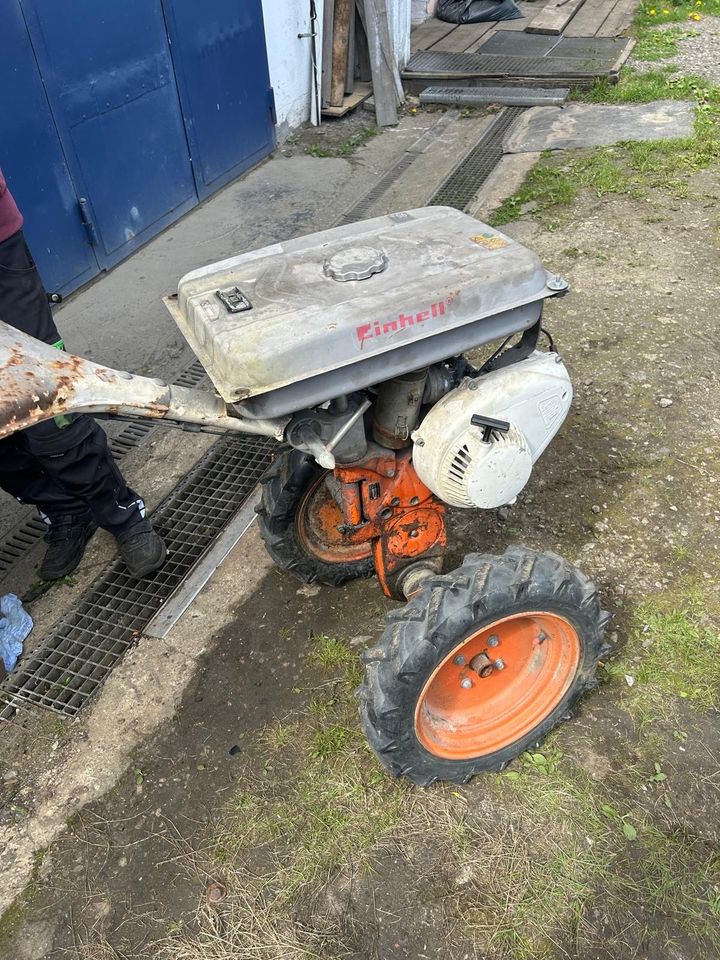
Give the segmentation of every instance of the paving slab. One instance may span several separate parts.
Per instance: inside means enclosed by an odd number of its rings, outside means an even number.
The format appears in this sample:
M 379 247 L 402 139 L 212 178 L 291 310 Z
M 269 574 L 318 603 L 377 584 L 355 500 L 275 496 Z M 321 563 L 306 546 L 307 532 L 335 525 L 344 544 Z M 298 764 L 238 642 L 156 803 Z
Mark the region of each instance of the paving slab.
M 694 105 L 683 101 L 665 100 L 642 104 L 618 105 L 572 104 L 565 107 L 536 107 L 523 113 L 505 139 L 504 153 L 522 153 L 574 149 L 608 145 L 624 141 L 646 141 L 681 138 L 693 135 Z

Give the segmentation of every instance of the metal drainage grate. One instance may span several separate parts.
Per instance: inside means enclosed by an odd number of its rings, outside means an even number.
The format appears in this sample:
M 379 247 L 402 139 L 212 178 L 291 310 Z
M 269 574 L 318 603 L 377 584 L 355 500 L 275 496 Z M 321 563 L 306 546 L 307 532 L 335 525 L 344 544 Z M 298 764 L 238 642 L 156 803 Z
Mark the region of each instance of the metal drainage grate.
M 200 362 L 196 360 L 174 380 L 174 384 L 184 387 L 190 388 L 197 387 L 201 382 L 207 378 L 207 374 L 204 368 Z
M 478 143 L 452 172 L 430 201 L 430 205 L 440 205 L 453 207 L 459 210 L 464 210 L 477 193 L 479 188 L 498 164 L 503 154 L 503 142 L 507 131 L 524 109 L 520 107 L 506 107 L 497 116 Z
M 23 520 L 13 527 L 0 543 L 0 576 L 6 572 L 43 537 L 47 530 L 46 525 L 33 513 L 29 519 Z M 113 457 L 116 461 L 120 461 L 132 449 L 139 446 L 160 424 L 152 420 L 140 420 L 124 427 L 117 436 L 108 439 L 108 444 Z M 195 361 L 175 379 L 174 383 L 186 387 L 196 387 L 206 378 L 207 374 L 199 361 Z
M 339 218 L 335 225 L 340 225 L 354 223 L 365 218 L 373 206 L 389 188 L 393 186 L 404 172 L 442 135 L 451 122 L 458 118 L 459 113 L 451 110 L 443 114 L 435 124 L 420 136 L 376 183 L 370 191 L 366 194 Z
M 409 80 L 415 77 L 489 77 L 531 79 L 536 78 L 591 79 L 609 75 L 613 70 L 613 64 L 600 60 L 552 57 L 528 57 L 484 54 L 435 52 L 431 50 L 417 53 L 411 58 L 402 75 Z
M 115 560 L 81 598 L 76 607 L 62 618 L 36 651 L 29 655 L 21 668 L 8 677 L 0 691 L 0 719 L 9 720 L 19 706 L 33 705 L 73 717 L 99 687 L 142 630 L 179 585 L 255 487 L 271 461 L 276 442 L 265 438 L 240 438 L 233 434 L 221 438 L 156 510 L 152 521 L 166 542 L 169 556 L 164 566 L 150 577 L 139 581 L 130 577 L 120 559 Z
M 558 87 L 550 88 L 493 85 L 483 86 L 443 86 L 430 86 L 421 91 L 419 99 L 422 104 L 447 104 L 455 106 L 474 105 L 488 105 L 492 104 L 520 106 L 562 106 L 569 95 L 569 88 Z

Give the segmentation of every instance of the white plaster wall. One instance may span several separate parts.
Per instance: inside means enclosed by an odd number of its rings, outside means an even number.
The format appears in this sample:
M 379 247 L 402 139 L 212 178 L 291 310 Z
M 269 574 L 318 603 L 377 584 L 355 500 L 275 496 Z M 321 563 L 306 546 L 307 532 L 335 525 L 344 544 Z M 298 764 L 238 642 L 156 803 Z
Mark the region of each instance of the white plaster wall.
M 284 140 L 292 129 L 310 118 L 311 84 L 311 40 L 307 38 L 299 39 L 297 34 L 310 32 L 310 0 L 262 0 L 270 78 L 274 91 L 277 119 L 277 134 L 279 143 Z M 322 12 L 322 0 L 317 0 L 320 16 Z
M 298 33 L 310 33 L 310 0 L 262 0 L 270 78 L 274 91 L 278 125 L 277 130 L 278 141 L 282 142 L 293 128 L 310 119 L 311 91 L 311 42 L 309 38 L 298 39 Z M 411 0 L 387 0 L 391 35 L 397 59 L 401 68 L 410 57 L 410 30 Z M 317 53 L 321 56 L 322 17 L 323 1 L 317 0 L 318 26 Z

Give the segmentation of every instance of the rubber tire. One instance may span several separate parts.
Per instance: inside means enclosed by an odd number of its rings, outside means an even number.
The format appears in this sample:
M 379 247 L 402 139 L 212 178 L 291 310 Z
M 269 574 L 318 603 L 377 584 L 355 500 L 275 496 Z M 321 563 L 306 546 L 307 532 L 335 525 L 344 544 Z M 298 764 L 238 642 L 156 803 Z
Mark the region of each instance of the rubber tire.
M 524 751 L 535 748 L 560 721 L 567 718 L 578 697 L 596 684 L 595 666 L 610 650 L 603 637 L 611 615 L 602 609 L 595 586 L 576 568 L 556 555 L 512 546 L 503 556 L 468 554 L 461 567 L 447 575 L 433 577 L 406 606 L 388 615 L 388 624 L 377 646 L 365 653 L 365 677 L 359 689 L 361 719 L 368 741 L 381 763 L 396 777 L 403 776 L 423 787 L 439 780 L 463 783 L 482 771 L 499 771 Z M 469 760 L 451 760 L 433 755 L 419 742 L 414 728 L 416 704 L 433 669 L 465 638 L 478 629 L 513 613 L 543 610 L 565 617 L 577 631 L 580 643 L 580 662 L 574 679 L 563 698 L 546 718 L 524 737 L 497 752 Z
M 374 564 L 371 556 L 360 561 L 329 563 L 309 553 L 301 543 L 297 532 L 296 519 L 299 506 L 306 491 L 325 471 L 308 455 L 296 450 L 288 450 L 280 454 L 262 480 L 262 499 L 257 509 L 259 530 L 269 554 L 280 569 L 289 572 L 302 582 L 339 586 L 351 580 L 368 577 L 374 573 Z

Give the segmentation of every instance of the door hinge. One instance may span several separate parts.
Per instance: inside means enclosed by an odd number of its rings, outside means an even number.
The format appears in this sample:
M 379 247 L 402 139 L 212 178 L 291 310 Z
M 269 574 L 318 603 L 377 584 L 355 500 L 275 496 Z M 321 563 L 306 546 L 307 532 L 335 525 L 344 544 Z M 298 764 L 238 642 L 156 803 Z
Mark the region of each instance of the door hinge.
M 272 123 L 274 126 L 277 125 L 277 117 L 275 101 L 274 91 L 273 87 L 269 87 L 268 92 L 268 106 Z
M 79 197 L 78 204 L 81 221 L 84 227 L 90 244 L 97 245 L 98 241 L 98 236 L 95 225 L 93 221 L 88 200 L 83 197 Z

